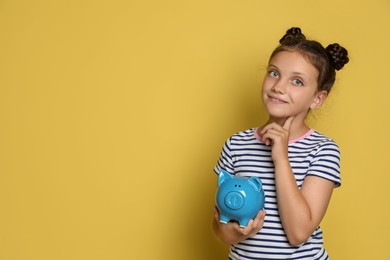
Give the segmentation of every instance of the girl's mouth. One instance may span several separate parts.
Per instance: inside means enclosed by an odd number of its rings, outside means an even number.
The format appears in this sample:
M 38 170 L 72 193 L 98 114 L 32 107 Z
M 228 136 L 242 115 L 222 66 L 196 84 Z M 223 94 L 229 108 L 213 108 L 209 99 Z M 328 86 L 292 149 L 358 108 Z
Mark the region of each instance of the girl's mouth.
M 273 103 L 280 104 L 284 104 L 289 103 L 279 98 L 274 97 L 270 96 L 268 96 L 270 101 Z

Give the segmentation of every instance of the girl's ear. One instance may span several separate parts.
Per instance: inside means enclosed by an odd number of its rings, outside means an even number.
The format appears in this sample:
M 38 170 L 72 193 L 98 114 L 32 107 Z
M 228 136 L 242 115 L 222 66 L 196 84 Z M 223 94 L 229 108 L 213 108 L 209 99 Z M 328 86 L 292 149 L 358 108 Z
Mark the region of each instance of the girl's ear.
M 328 94 L 326 90 L 322 90 L 317 93 L 316 94 L 312 103 L 310 107 L 311 110 L 320 108 L 326 99 Z

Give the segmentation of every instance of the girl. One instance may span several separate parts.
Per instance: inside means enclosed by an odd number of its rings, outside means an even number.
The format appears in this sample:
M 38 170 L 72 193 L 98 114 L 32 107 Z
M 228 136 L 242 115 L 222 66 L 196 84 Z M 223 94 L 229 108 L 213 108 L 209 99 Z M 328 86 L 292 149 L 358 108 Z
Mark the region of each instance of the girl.
M 229 259 L 328 259 L 328 255 L 323 246 L 322 232 L 319 225 L 326 212 L 334 187 L 340 186 L 339 148 L 334 141 L 310 128 L 304 121 L 310 110 L 320 108 L 327 97 L 335 81 L 336 70 L 340 69 L 349 61 L 347 50 L 337 44 L 331 44 L 325 48 L 318 41 L 307 40 L 299 28 L 290 28 L 282 38 L 279 45 L 271 55 L 262 89 L 262 99 L 269 117 L 265 125 L 234 134 L 225 142 L 218 162 L 214 170 L 218 174 L 221 169 L 242 176 L 257 176 L 262 180 L 266 198 L 264 211 L 260 211 L 255 219 L 251 220 L 244 230 L 236 222 L 219 223 L 219 213 L 216 208 L 213 223 L 213 230 L 220 240 L 231 245 Z

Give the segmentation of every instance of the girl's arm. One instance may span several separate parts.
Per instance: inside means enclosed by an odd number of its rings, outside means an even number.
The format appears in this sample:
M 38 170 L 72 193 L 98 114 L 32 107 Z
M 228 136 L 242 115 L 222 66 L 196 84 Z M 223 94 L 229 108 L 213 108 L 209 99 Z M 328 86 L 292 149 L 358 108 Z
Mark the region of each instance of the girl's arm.
M 284 230 L 291 245 L 297 245 L 305 242 L 319 225 L 326 211 L 333 191 L 334 183 L 330 181 L 317 177 L 311 176 L 306 177 L 300 190 L 298 187 L 288 159 L 288 148 L 289 132 L 293 118 L 288 118 L 283 127 L 274 123 L 264 127 L 261 132 L 262 137 L 266 140 L 268 144 L 272 145 L 272 158 L 274 162 L 275 170 L 275 182 L 279 212 Z
M 214 232 L 219 239 L 223 242 L 227 244 L 236 244 L 246 239 L 255 235 L 262 227 L 264 223 L 265 211 L 260 211 L 254 220 L 250 220 L 246 228 L 240 228 L 239 224 L 235 222 L 222 223 L 218 220 L 220 218 L 218 209 L 215 206 L 214 216 L 212 226 Z
M 307 176 L 304 181 L 301 189 L 299 189 L 289 164 L 283 165 L 279 164 L 275 168 L 275 176 L 277 199 L 281 221 L 290 244 L 297 245 L 305 242 L 319 225 L 326 211 L 333 191 L 334 183 L 330 181 L 317 177 Z

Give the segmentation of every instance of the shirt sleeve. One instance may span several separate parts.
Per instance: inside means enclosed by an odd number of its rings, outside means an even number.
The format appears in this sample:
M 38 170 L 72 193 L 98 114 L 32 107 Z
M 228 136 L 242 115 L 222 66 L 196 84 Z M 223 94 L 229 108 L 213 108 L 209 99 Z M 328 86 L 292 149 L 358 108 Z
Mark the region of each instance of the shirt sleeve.
M 314 176 L 326 179 L 335 183 L 335 187 L 339 187 L 341 185 L 340 170 L 340 153 L 339 148 L 333 140 L 329 140 L 321 144 L 310 165 L 307 176 Z
M 232 156 L 231 147 L 231 138 L 229 138 L 224 144 L 218 161 L 215 167 L 214 168 L 214 172 L 217 174 L 219 174 L 220 170 L 224 170 L 232 174 L 234 174 L 234 169 Z

